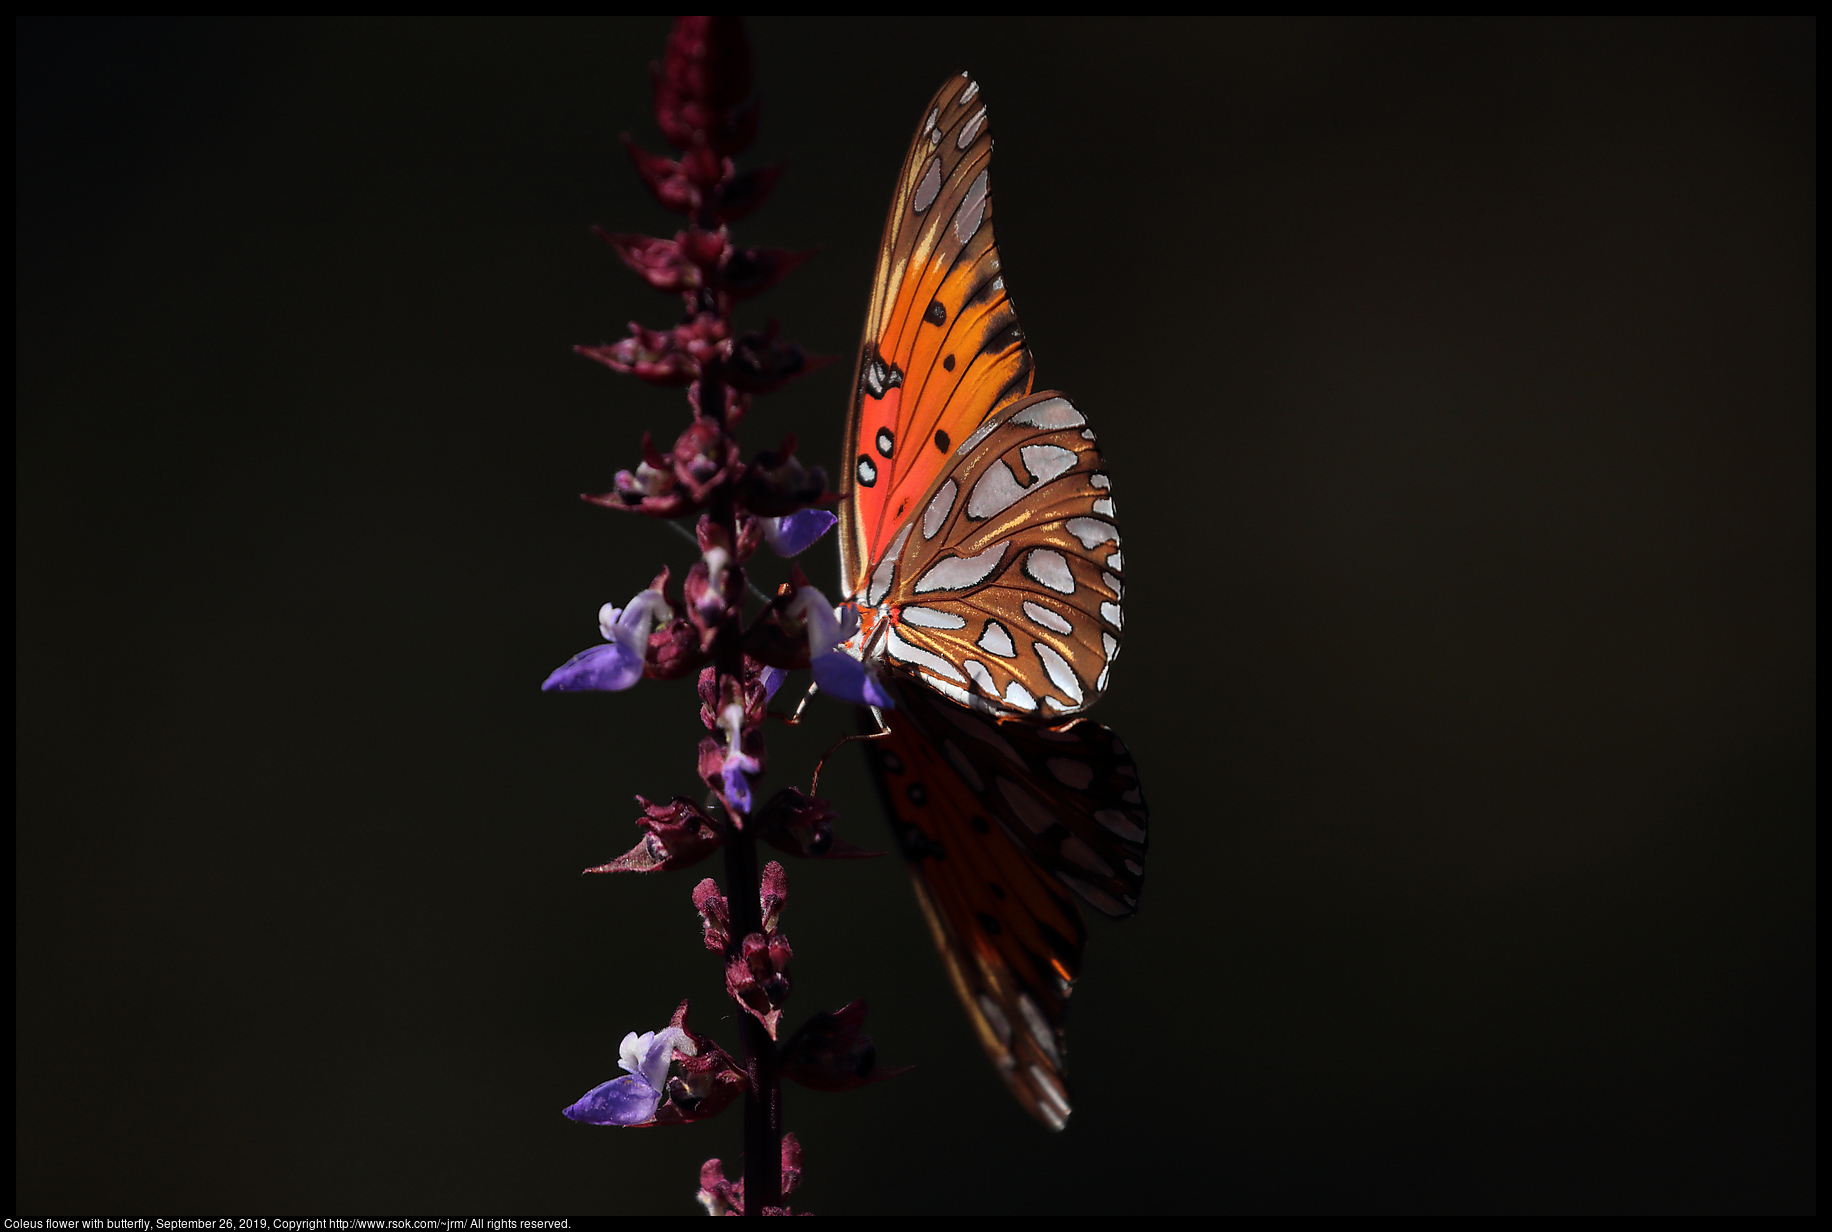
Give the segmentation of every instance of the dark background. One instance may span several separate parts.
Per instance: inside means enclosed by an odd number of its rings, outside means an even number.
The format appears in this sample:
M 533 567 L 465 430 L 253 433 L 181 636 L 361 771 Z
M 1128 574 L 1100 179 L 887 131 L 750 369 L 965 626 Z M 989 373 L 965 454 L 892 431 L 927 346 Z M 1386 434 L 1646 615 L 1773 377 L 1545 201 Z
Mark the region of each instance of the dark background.
M 1809 23 L 1000 22 L 754 22 L 765 125 L 748 163 L 788 159 L 789 175 L 739 237 L 823 254 L 743 315 L 830 354 L 854 348 L 890 186 L 923 102 L 946 75 L 970 67 L 993 108 L 999 238 L 1041 375 L 1089 408 L 1118 481 L 1128 557 L 1128 653 L 1097 716 L 1126 735 L 1154 803 L 1152 873 L 1139 919 L 1095 932 L 1071 1022 L 1078 1113 L 1064 1135 L 1042 1133 L 1005 1096 L 954 1004 L 896 860 L 791 866 L 797 1015 L 866 996 L 883 1058 L 917 1070 L 849 1097 L 788 1092 L 813 1211 L 1805 1211 L 1814 1207 L 1814 24 Z M 688 554 L 664 527 L 578 504 L 633 461 L 640 431 L 676 432 L 682 402 L 568 354 L 677 311 L 625 273 L 585 227 L 672 232 L 614 144 L 621 128 L 657 149 L 646 78 L 666 21 L 22 23 L 17 38 L 17 1211 L 27 1214 L 690 1212 L 699 1161 L 739 1155 L 737 1120 L 637 1134 L 574 1126 L 558 1109 L 616 1072 L 617 1041 L 694 997 L 700 1027 L 737 1041 L 687 897 L 695 877 L 579 878 L 634 840 L 632 795 L 693 792 L 694 699 L 684 684 L 608 696 L 542 696 L 546 671 L 596 640 L 595 611 Z M 848 361 L 760 402 L 746 429 L 753 448 L 798 431 L 815 461 L 836 462 Z M 856 842 L 885 843 L 860 760 L 840 755 L 824 781 Z M 798 780 L 849 716 L 823 703 L 812 727 L 772 736 L 776 783 Z

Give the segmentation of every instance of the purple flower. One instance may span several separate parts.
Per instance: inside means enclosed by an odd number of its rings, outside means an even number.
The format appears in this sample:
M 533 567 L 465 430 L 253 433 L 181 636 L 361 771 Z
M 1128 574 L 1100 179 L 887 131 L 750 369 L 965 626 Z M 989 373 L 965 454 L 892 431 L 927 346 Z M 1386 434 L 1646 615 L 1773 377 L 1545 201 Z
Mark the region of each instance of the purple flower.
M 810 664 L 816 685 L 824 692 L 845 701 L 888 709 L 894 706 L 892 699 L 860 660 L 843 646 L 857 635 L 860 623 L 857 606 L 849 603 L 836 608 L 829 606 L 825 597 L 814 587 L 802 587 L 789 605 L 788 613 L 806 624 L 809 641 Z
M 669 1067 L 675 1050 L 687 1056 L 695 1056 L 696 1048 L 684 1030 L 670 1026 L 659 1032 L 627 1033 L 620 1048 L 620 1065 L 627 1075 L 597 1086 L 563 1111 L 568 1118 L 588 1124 L 635 1126 L 652 1122 L 665 1095 Z
M 769 546 L 780 556 L 793 557 L 807 549 L 837 523 L 837 517 L 827 510 L 806 509 L 782 517 L 762 519 L 764 537 Z
M 762 767 L 757 759 L 742 752 L 743 706 L 733 702 L 721 711 L 720 726 L 728 736 L 728 748 L 721 771 L 723 793 L 728 801 L 742 812 L 748 813 L 753 808 L 748 775 L 761 774 Z
M 673 613 L 661 591 L 650 589 L 638 593 L 623 610 L 606 603 L 599 613 L 600 630 L 608 644 L 593 647 L 575 656 L 551 674 L 542 685 L 543 691 L 619 691 L 631 687 L 642 676 L 650 635 L 657 619 L 665 623 L 673 618 Z

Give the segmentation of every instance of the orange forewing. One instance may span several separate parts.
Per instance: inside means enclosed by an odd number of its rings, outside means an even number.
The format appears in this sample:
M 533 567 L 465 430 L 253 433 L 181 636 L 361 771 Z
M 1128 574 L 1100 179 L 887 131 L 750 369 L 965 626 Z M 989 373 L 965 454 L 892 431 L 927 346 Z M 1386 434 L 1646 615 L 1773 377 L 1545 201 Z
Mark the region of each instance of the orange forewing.
M 841 546 L 843 582 L 855 594 L 912 507 L 950 462 L 952 448 L 998 408 L 1030 392 L 1033 364 L 1004 284 L 992 227 L 989 163 L 992 145 L 990 127 L 976 84 L 963 74 L 944 85 L 931 101 L 902 168 L 884 234 L 851 393 L 843 459 Z

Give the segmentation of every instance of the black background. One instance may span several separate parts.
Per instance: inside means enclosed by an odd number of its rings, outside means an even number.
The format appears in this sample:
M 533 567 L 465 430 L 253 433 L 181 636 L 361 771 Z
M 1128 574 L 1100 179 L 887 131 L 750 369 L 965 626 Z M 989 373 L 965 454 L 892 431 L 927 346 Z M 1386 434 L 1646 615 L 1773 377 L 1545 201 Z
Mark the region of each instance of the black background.
M 754 22 L 764 130 L 746 163 L 788 159 L 789 175 L 740 240 L 824 251 L 745 314 L 827 354 L 852 352 L 892 180 L 925 98 L 949 73 L 971 68 L 993 110 L 1000 247 L 1041 375 L 1089 408 L 1117 479 L 1128 560 L 1128 654 L 1096 716 L 1126 735 L 1153 803 L 1152 871 L 1140 918 L 1096 932 L 1071 1020 L 1077 1117 L 1062 1136 L 1040 1132 L 1007 1099 L 955 1007 L 896 860 L 791 866 L 796 1015 L 866 996 L 883 1059 L 918 1069 L 852 1096 L 788 1092 L 815 1212 L 1810 1210 L 1814 1202 L 1814 27 L 1812 23 Z M 540 695 L 545 672 L 597 639 L 594 613 L 688 553 L 665 527 L 578 504 L 683 419 L 680 401 L 568 354 L 677 311 L 625 273 L 585 227 L 673 232 L 614 144 L 621 128 L 658 150 L 646 78 L 665 20 L 582 22 L 24 23 L 17 39 L 17 1208 L 21 1213 L 689 1212 L 700 1160 L 738 1157 L 738 1120 L 643 1133 L 574 1126 L 558 1109 L 615 1072 L 617 1041 L 694 997 L 697 1025 L 737 1044 L 687 896 L 695 877 L 579 878 L 633 841 L 631 795 L 693 792 L 694 700 L 684 684 L 601 697 Z M 745 427 L 752 448 L 797 431 L 814 461 L 836 463 L 848 360 L 761 402 Z M 854 841 L 885 845 L 861 762 L 842 754 L 824 779 Z M 774 782 L 799 780 L 849 717 L 823 702 L 811 727 L 773 735 Z

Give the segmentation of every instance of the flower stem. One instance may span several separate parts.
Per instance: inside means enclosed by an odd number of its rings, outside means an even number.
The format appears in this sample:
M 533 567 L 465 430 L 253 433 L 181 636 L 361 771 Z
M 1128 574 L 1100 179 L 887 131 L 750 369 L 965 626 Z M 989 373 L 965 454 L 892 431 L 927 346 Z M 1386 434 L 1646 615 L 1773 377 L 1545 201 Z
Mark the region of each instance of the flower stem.
M 740 1004 L 739 1020 L 745 1069 L 750 1081 L 744 1104 L 744 1172 L 746 1216 L 761 1216 L 765 1208 L 781 1205 L 781 1096 L 776 1044 L 765 1025 Z M 756 832 L 741 815 L 732 814 L 725 850 L 726 892 L 730 913 L 730 960 L 740 956 L 744 938 L 763 931 Z M 718 664 L 722 688 L 728 678 L 743 696 L 744 662 L 740 639 L 742 604 L 727 617 L 727 628 L 719 641 Z M 725 433 L 731 433 L 723 383 L 709 371 L 701 376 L 698 393 L 703 414 L 711 414 Z M 722 524 L 730 542 L 738 542 L 738 520 L 729 481 L 712 501 L 711 517 Z
M 776 1046 L 762 1022 L 740 1006 L 739 1018 L 744 1065 L 751 1084 L 744 1103 L 744 1174 L 746 1215 L 761 1215 L 766 1206 L 780 1206 L 781 1096 Z M 761 931 L 760 884 L 754 831 L 747 829 L 732 834 L 724 849 L 733 946 L 740 944 L 743 937 Z

